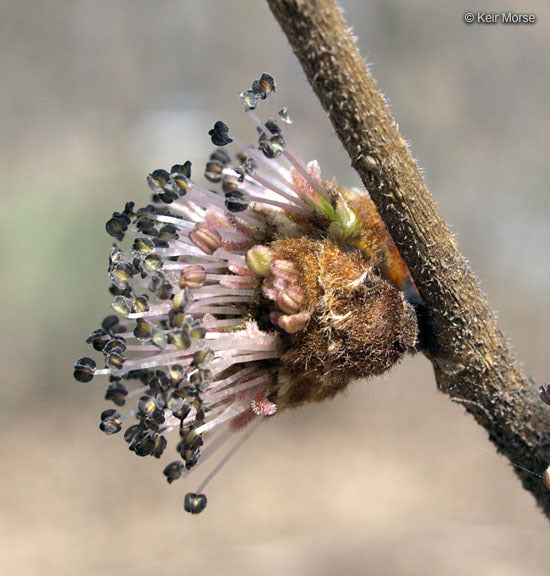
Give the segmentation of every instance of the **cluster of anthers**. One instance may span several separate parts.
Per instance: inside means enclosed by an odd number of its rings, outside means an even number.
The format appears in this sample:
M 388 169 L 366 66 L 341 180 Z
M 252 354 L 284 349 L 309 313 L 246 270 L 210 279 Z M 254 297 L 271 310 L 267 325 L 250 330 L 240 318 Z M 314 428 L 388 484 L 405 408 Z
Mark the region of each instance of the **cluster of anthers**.
M 130 201 L 106 223 L 106 231 L 121 243 L 130 235 L 132 244 L 124 251 L 115 243 L 108 258 L 114 312 L 86 340 L 104 356 L 104 368 L 87 356 L 76 361 L 73 374 L 78 381 L 87 382 L 99 374 L 109 377 L 105 398 L 117 407 L 102 411 L 100 429 L 108 435 L 122 432 L 129 449 L 139 456 L 161 457 L 171 436 L 176 436 L 178 458 L 163 469 L 169 483 L 190 474 L 238 431 L 248 429 L 194 492 L 186 495 L 183 508 L 196 515 L 207 506 L 203 488 L 244 440 L 257 423 L 283 409 L 328 398 L 345 388 L 351 379 L 382 373 L 416 345 L 417 325 L 414 304 L 419 301 L 415 287 L 368 194 L 322 180 L 318 161 L 304 162 L 289 140 L 287 109 L 277 110 L 274 100 L 275 80 L 266 73 L 239 96 L 259 135 L 256 146 L 246 146 L 219 120 L 209 132 L 216 149 L 207 161 L 204 176 L 215 190 L 192 182 L 190 161 L 150 173 L 147 181 L 153 193 L 151 203 L 139 209 Z M 270 117 L 264 121 L 254 111 L 263 100 L 270 106 Z M 224 147 L 232 142 L 239 149 L 233 158 Z M 132 406 L 123 413 L 118 410 L 128 403 Z

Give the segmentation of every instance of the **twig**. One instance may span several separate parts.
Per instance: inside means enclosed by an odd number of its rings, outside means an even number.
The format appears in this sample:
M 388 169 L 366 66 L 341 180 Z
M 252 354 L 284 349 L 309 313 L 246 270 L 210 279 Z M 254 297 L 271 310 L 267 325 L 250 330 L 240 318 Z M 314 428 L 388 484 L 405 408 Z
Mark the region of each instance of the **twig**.
M 530 491 L 550 519 L 550 491 L 527 469 L 541 475 L 550 460 L 550 409 L 539 400 L 534 383 L 523 374 L 497 324 L 495 317 L 439 212 L 374 80 L 370 75 L 341 13 L 333 0 L 267 0 L 270 8 L 284 31 L 312 86 L 328 115 L 355 168 L 369 192 L 409 268 L 427 308 L 429 341 L 426 354 L 433 364 L 438 388 L 449 395 L 459 394 L 465 407 L 488 432 L 497 449 L 513 463 L 525 489 Z

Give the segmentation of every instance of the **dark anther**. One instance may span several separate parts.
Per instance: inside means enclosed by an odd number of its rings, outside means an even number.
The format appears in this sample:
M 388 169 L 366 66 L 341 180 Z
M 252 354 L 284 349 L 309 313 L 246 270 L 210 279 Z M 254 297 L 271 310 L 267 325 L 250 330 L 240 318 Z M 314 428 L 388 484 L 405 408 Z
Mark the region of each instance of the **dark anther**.
M 281 155 L 286 145 L 282 136 L 278 134 L 273 136 L 268 139 L 264 135 L 259 139 L 258 146 L 267 158 L 272 159 L 277 157 Z
M 174 191 L 177 191 L 180 197 L 185 195 L 190 186 L 191 170 L 191 161 L 187 161 L 182 165 L 176 165 L 172 166 L 170 175 L 173 186 Z
M 147 294 L 142 294 L 135 297 L 132 308 L 133 312 L 142 313 L 149 311 L 150 307 L 149 306 L 149 300 Z
M 109 265 L 112 266 L 122 263 L 127 263 L 128 259 L 127 255 L 115 244 L 114 244 L 110 252 L 109 257 Z
M 102 412 L 100 418 L 101 419 L 100 428 L 106 435 L 111 435 L 120 431 L 121 429 L 121 425 L 120 420 L 121 416 L 119 412 L 113 409 L 109 409 Z
M 118 240 L 122 241 L 130 223 L 130 218 L 126 215 L 118 212 L 114 212 L 111 219 L 105 225 L 107 233 Z
M 153 253 L 146 256 L 141 263 L 141 272 L 148 276 L 153 274 L 161 269 L 163 264 L 163 260 L 161 256 L 157 254 Z
M 161 272 L 157 272 L 153 274 L 152 273 L 148 286 L 148 290 L 151 292 L 155 292 L 158 290 L 165 279 L 163 274 Z
M 191 178 L 191 166 L 192 166 L 190 161 L 187 161 L 182 165 L 177 164 L 171 167 L 171 175 L 177 174 L 181 174 L 187 178 Z
M 229 128 L 225 123 L 221 121 L 217 121 L 214 126 L 209 132 L 211 139 L 212 143 L 217 146 L 224 146 L 234 141 L 228 136 Z
M 163 281 L 158 288 L 156 292 L 157 296 L 160 300 L 167 300 L 171 298 L 172 294 L 172 284 L 168 281 Z
M 121 336 L 115 336 L 108 341 L 105 345 L 102 351 L 105 356 L 107 356 L 115 352 L 121 354 L 126 350 L 126 340 Z
M 194 429 L 192 429 L 186 433 L 185 429 L 181 431 L 186 435 L 183 436 L 182 443 L 182 451 L 193 451 L 199 449 L 203 444 L 203 439 L 201 435 L 196 433 Z
M 125 404 L 125 399 L 128 393 L 126 386 L 120 381 L 115 381 L 110 383 L 106 391 L 105 396 L 105 400 L 112 401 L 116 405 L 120 407 Z
M 190 470 L 197 464 L 200 457 L 200 448 L 195 450 L 185 450 L 181 452 L 182 457 L 185 462 L 185 466 L 187 470 Z
M 142 216 L 138 215 L 136 221 L 136 225 L 138 230 L 150 230 L 150 229 L 155 227 L 155 221 L 150 218 L 151 214 L 143 214 Z
M 180 478 L 183 472 L 184 468 L 184 464 L 180 461 L 174 461 L 166 466 L 163 471 L 163 473 L 166 477 L 169 484 L 176 480 Z
M 120 370 L 123 366 L 124 362 L 126 361 L 126 357 L 120 353 L 115 351 L 107 356 L 105 359 L 105 363 L 106 367 L 116 370 Z
M 162 455 L 167 445 L 167 441 L 164 436 L 159 434 L 155 438 L 153 447 L 152 454 L 155 458 L 160 458 Z
M 154 451 L 155 442 L 153 438 L 148 434 L 135 439 L 134 443 L 130 444 L 130 448 L 137 456 L 144 457 L 150 455 Z
M 185 372 L 181 365 L 169 365 L 168 372 L 169 376 L 172 381 L 174 386 L 178 385 L 184 378 Z
M 172 190 L 168 190 L 168 189 L 162 193 L 158 195 L 159 200 L 165 204 L 169 204 L 175 201 L 178 197 L 178 193 L 177 193 Z M 183 192 L 182 194 L 179 194 L 179 196 L 183 196 Z
M 156 326 L 154 326 L 151 331 L 151 339 L 152 343 L 163 351 L 168 343 L 168 336 L 163 329 Z
M 105 329 L 101 328 L 93 331 L 91 335 L 86 339 L 86 343 L 91 343 L 96 351 L 102 351 L 104 347 L 111 338 L 111 336 Z
M 274 135 L 280 134 L 281 130 L 274 120 L 268 120 L 265 124 L 266 128 Z
M 246 108 L 250 110 L 254 110 L 257 106 L 259 102 L 262 97 L 260 92 L 257 92 L 253 90 L 248 90 L 240 93 L 239 96 L 240 99 L 246 107 Z M 263 96 L 265 98 L 265 92 Z
M 217 161 L 221 163 L 224 167 L 230 163 L 231 159 L 230 155 L 228 154 L 226 150 L 222 148 L 218 148 L 210 155 L 209 160 L 212 161 Z
M 203 511 L 206 507 L 207 503 L 207 499 L 205 495 L 201 493 L 189 493 L 185 495 L 184 504 L 184 510 L 192 514 L 198 514 Z
M 124 326 L 120 324 L 120 319 L 115 315 L 106 316 L 102 322 L 101 326 L 104 330 L 109 331 L 114 333 L 123 332 L 125 330 Z
M 170 174 L 166 170 L 158 169 L 148 175 L 147 180 L 149 186 L 154 193 L 162 194 L 170 184 Z
M 222 177 L 222 173 L 225 166 L 219 161 L 215 160 L 209 160 L 206 165 L 204 174 L 205 178 L 211 182 L 216 183 L 220 181 Z
M 124 289 L 120 289 L 118 288 L 113 284 L 111 284 L 108 289 L 110 293 L 114 296 L 124 296 L 128 297 L 132 295 L 132 290 L 130 286 L 128 284 Z
M 154 251 L 155 246 L 150 238 L 139 237 L 134 240 L 134 242 L 132 247 L 132 251 L 135 256 L 143 257 Z
M 165 392 L 171 388 L 170 380 L 164 371 L 160 370 L 156 370 L 155 373 L 149 381 L 148 383 L 152 393 L 156 394 L 160 393 Z
M 191 373 L 190 377 L 190 381 L 196 388 L 199 392 L 203 392 L 207 390 L 213 380 L 212 374 L 210 370 L 203 369 L 199 369 Z
M 127 263 L 119 263 L 115 265 L 110 267 L 109 272 L 109 276 L 112 282 L 117 288 L 121 289 L 125 289 L 129 281 L 132 277 L 134 273 L 134 269 L 132 265 Z
M 178 238 L 177 230 L 175 226 L 171 224 L 166 224 L 160 228 L 159 232 L 158 239 L 163 241 L 167 241 L 173 240 Z
M 222 189 L 224 193 L 231 192 L 238 190 L 239 183 L 239 179 L 237 175 L 228 174 L 223 178 Z
M 77 381 L 84 382 L 88 382 L 92 380 L 96 369 L 96 364 L 94 360 L 88 357 L 84 357 L 77 360 L 74 365 L 74 377 Z
M 131 313 L 132 307 L 132 301 L 128 298 L 124 296 L 116 296 L 113 300 L 112 304 L 112 308 L 121 315 L 126 316 Z
M 206 334 L 206 328 L 201 325 L 199 321 L 194 321 L 188 326 L 187 330 L 189 335 L 193 340 L 198 341 L 202 340 Z
M 266 73 L 263 73 L 260 78 L 259 82 L 262 88 L 266 94 L 272 92 L 276 92 L 276 83 L 274 78 L 270 75 Z
M 154 226 L 155 222 L 147 214 L 142 216 L 138 216 L 136 221 L 136 225 L 137 229 L 145 234 L 155 236 L 156 232 Z
M 137 435 L 141 434 L 142 433 L 142 429 L 140 425 L 136 424 L 131 426 L 127 428 L 124 434 L 124 439 L 129 445 L 133 442 Z
M 134 336 L 139 340 L 146 341 L 150 339 L 151 337 L 152 324 L 143 319 L 137 319 L 136 324 L 134 331 Z
M 178 312 L 183 312 L 192 300 L 192 298 L 189 289 L 185 288 L 175 294 L 172 300 L 173 309 Z
M 126 201 L 125 207 L 122 213 L 126 216 L 131 219 L 134 218 L 135 214 L 134 210 L 135 206 L 135 203 L 131 201 L 127 202 Z
M 161 394 L 157 394 L 154 398 L 147 396 L 142 396 L 138 402 L 137 407 L 139 417 L 143 423 L 149 426 L 153 425 L 153 429 L 164 422 L 164 412 L 165 402 Z
M 228 211 L 233 213 L 238 212 L 242 212 L 248 208 L 248 202 L 245 200 L 244 195 L 241 191 L 237 190 L 236 191 L 225 193 L 225 205 Z
M 178 389 L 170 394 L 167 400 L 167 407 L 172 413 L 175 417 L 183 421 L 189 413 L 191 409 L 189 405 L 185 403 L 185 397 Z

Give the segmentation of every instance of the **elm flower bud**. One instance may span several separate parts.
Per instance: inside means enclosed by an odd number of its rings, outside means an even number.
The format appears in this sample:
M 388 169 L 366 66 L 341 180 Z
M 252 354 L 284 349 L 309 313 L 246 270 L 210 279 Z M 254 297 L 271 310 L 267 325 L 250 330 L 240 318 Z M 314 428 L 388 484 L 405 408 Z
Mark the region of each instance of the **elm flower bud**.
M 261 421 L 291 407 L 328 398 L 346 388 L 351 379 L 383 373 L 416 345 L 417 320 L 409 300 L 420 301 L 410 275 L 367 194 L 350 191 L 321 179 L 321 168 L 315 160 L 305 163 L 295 150 L 288 132 L 288 115 L 284 108 L 273 118 L 261 119 L 255 111 L 264 100 L 275 110 L 276 82 L 265 73 L 239 96 L 258 131 L 257 145 L 246 147 L 223 121 L 216 122 L 209 135 L 217 148 L 206 162 L 205 179 L 216 188 L 204 187 L 191 178 L 191 162 L 153 171 L 146 179 L 153 195 L 150 203 L 138 208 L 130 201 L 106 223 L 106 231 L 117 241 L 108 258 L 113 311 L 87 339 L 104 363 L 83 356 L 74 363 L 74 378 L 86 384 L 98 376 L 107 376 L 105 399 L 118 407 L 101 412 L 99 427 L 107 436 L 120 433 L 131 452 L 160 459 L 172 438 L 176 458 L 163 469 L 168 483 L 193 475 L 201 462 L 213 457 L 237 432 L 245 430 L 207 477 L 184 498 L 184 510 L 196 515 L 208 505 L 203 489 Z M 233 156 L 224 147 L 231 143 L 239 150 Z

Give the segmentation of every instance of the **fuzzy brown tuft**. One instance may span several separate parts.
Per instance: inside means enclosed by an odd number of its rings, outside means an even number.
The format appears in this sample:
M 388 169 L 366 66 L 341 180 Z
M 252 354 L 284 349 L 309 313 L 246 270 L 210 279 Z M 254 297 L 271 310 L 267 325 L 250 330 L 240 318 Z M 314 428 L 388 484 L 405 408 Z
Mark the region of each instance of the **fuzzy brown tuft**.
M 309 401 L 318 401 L 332 396 L 345 388 L 351 379 L 380 374 L 397 362 L 407 350 L 412 349 L 416 342 L 417 324 L 415 311 L 405 300 L 401 291 L 375 273 L 369 262 L 358 253 L 343 252 L 336 244 L 328 240 L 319 241 L 303 238 L 278 240 L 271 246 L 278 257 L 291 260 L 299 267 L 302 286 L 306 291 L 312 319 L 305 330 L 292 336 L 291 345 L 283 357 L 283 369 L 280 376 L 277 402 L 281 407 L 295 405 Z

